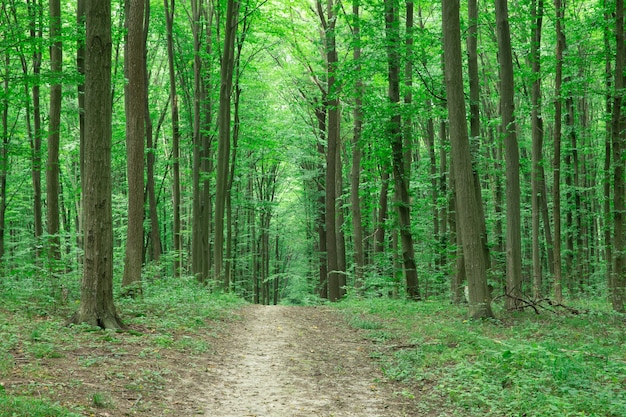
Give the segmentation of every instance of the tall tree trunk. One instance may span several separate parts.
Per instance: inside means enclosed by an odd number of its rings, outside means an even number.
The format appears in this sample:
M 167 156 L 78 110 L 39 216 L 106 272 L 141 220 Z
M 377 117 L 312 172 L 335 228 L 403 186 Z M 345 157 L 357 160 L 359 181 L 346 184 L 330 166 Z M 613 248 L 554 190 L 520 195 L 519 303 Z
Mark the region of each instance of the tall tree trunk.
M 31 146 L 32 152 L 32 172 L 33 194 L 34 234 L 36 241 L 39 241 L 43 233 L 42 215 L 41 164 L 42 160 L 41 149 L 42 139 L 40 93 L 40 79 L 42 59 L 42 55 L 41 48 L 35 47 L 32 56 L 33 73 L 34 81 L 32 86 L 34 135 Z M 42 39 L 43 16 L 43 11 L 41 5 L 31 0 L 27 1 L 29 9 L 30 25 L 30 35 L 34 46 Z
M 316 1 L 317 11 L 325 33 L 325 52 L 327 83 L 327 89 L 324 103 L 328 119 L 327 132 L 326 166 L 325 189 L 325 215 L 328 282 L 328 300 L 337 301 L 341 296 L 340 278 L 337 230 L 337 191 L 336 187 L 338 146 L 340 141 L 339 96 L 340 87 L 336 77 L 336 72 L 338 64 L 338 56 L 336 48 L 335 32 L 336 18 L 334 0 L 326 0 L 326 14 L 323 10 L 321 0 Z
M 522 281 L 521 273 L 522 269 L 521 240 L 521 220 L 519 166 L 519 152 L 514 115 L 514 90 L 513 67 L 507 0 L 496 0 L 496 13 L 501 91 L 501 109 L 502 127 L 504 134 L 506 169 L 506 217 L 507 225 L 506 234 L 507 290 L 506 308 L 515 309 L 519 307 L 519 299 Z
M 162 251 L 157 206 L 157 197 L 155 187 L 154 171 L 156 155 L 156 145 L 153 135 L 153 124 L 149 106 L 149 85 L 150 81 L 148 73 L 147 61 L 148 57 L 147 43 L 149 31 L 150 17 L 151 10 L 150 1 L 145 1 L 145 14 L 143 36 L 143 59 L 144 81 L 144 113 L 145 125 L 146 147 L 147 151 L 146 160 L 146 185 L 148 197 L 148 210 L 150 222 L 150 238 L 152 245 L 152 258 L 158 265 Z M 157 132 L 159 130 L 157 125 Z
M 201 109 L 206 97 L 205 89 L 202 82 L 202 18 L 203 14 L 202 7 L 203 3 L 199 0 L 191 0 L 194 60 L 193 67 L 194 78 L 193 97 L 193 167 L 192 179 L 193 187 L 192 218 L 192 237 L 191 241 L 192 251 L 191 263 L 193 275 L 201 282 L 205 282 L 209 277 L 205 275 L 207 259 L 207 250 L 206 245 L 208 231 L 204 227 L 202 208 L 201 178 L 202 162 L 207 155 L 203 155 L 204 134 L 202 127 L 202 118 Z
M 491 262 L 484 211 L 482 200 L 480 180 L 478 173 L 479 147 L 481 131 L 480 120 L 480 85 L 477 48 L 478 30 L 478 9 L 476 0 L 468 0 L 468 16 L 470 24 L 468 28 L 467 44 L 468 56 L 468 70 L 470 93 L 470 150 L 472 157 L 473 174 L 475 183 L 475 191 L 478 193 L 477 198 L 480 203 L 479 207 L 480 211 L 483 250 L 485 258 L 485 264 L 488 271 L 491 267 Z
M 164 0 L 164 4 L 166 16 L 167 44 L 168 59 L 169 79 L 171 102 L 172 136 L 172 153 L 173 179 L 172 177 L 173 189 L 172 193 L 173 199 L 173 240 L 174 262 L 174 277 L 180 277 L 182 249 L 181 222 L 180 210 L 181 200 L 180 169 L 180 147 L 179 114 L 174 57 L 173 32 L 173 21 L 175 13 L 175 0 Z
M 472 173 L 472 159 L 466 121 L 465 104 L 463 88 L 459 6 L 459 0 L 443 0 L 442 13 L 442 22 L 444 39 L 445 78 L 448 115 L 450 126 L 451 149 L 456 198 L 457 224 L 457 232 L 461 232 L 461 241 L 463 245 L 464 263 L 468 281 L 469 293 L 469 315 L 474 318 L 493 317 L 487 284 L 485 259 L 481 237 L 482 233 L 480 222 L 480 202 L 477 198 L 477 192 L 473 189 L 476 185 Z
M 316 188 L 317 186 L 316 225 L 318 233 L 319 271 L 318 290 L 319 296 L 324 299 L 328 298 L 328 273 L 326 223 L 325 190 L 325 172 L 324 165 L 322 161 L 325 157 L 326 153 L 324 145 L 326 132 L 326 117 L 325 98 L 323 97 L 321 101 L 315 108 L 315 113 L 317 121 L 317 130 L 319 137 L 317 143 L 317 151 L 320 161 L 317 167 Z
M 613 264 L 611 226 L 612 222 L 611 201 L 611 155 L 612 149 L 611 145 L 612 137 L 612 126 L 607 123 L 605 129 L 605 150 L 604 167 L 603 190 L 604 202 L 603 200 L 604 227 L 603 231 L 605 251 L 606 276 L 607 288 L 612 289 L 612 265 Z M 604 5 L 605 10 L 604 17 L 605 80 L 606 89 L 605 104 L 605 111 L 607 115 L 612 114 L 612 95 L 611 97 L 612 77 L 612 55 L 610 43 L 610 30 L 611 24 L 609 11 L 605 0 Z
M 2 135 L 0 145 L 0 261 L 4 263 L 5 245 L 5 218 L 7 206 L 7 177 L 9 169 L 8 150 L 10 140 L 9 133 L 9 123 L 8 121 L 10 92 L 9 87 L 9 77 L 5 75 L 3 82 L 2 111 Z M 10 52 L 8 48 L 4 55 L 4 74 L 8 74 L 10 67 Z
M 145 109 L 145 92 L 144 33 L 143 29 L 145 4 L 143 0 L 130 0 L 126 5 L 126 19 L 127 39 L 125 45 L 125 76 L 128 81 L 125 88 L 126 140 L 128 195 L 128 219 L 124 269 L 122 285 L 126 294 L 134 296 L 141 292 L 141 280 L 143 237 L 144 204 L 144 155 L 145 113 L 136 109 Z
M 123 325 L 117 314 L 113 299 L 113 250 L 111 156 L 112 130 L 111 75 L 111 4 L 109 0 L 85 3 L 86 24 L 85 89 L 85 138 L 84 189 L 84 218 L 85 242 L 83 276 L 81 284 L 81 300 L 79 309 L 72 321 L 76 323 L 85 323 L 103 328 L 121 328 Z
M 54 80 L 51 84 L 50 93 L 49 127 L 48 146 L 48 154 L 46 176 L 47 224 L 47 232 L 50 237 L 49 256 L 51 260 L 60 260 L 60 244 L 59 231 L 60 227 L 59 202 L 59 152 L 62 85 L 62 56 L 61 9 L 60 0 L 50 0 L 49 4 L 50 22 L 50 36 L 52 43 L 50 50 L 50 69 Z
M 623 312 L 624 308 L 626 280 L 624 276 L 625 259 L 624 248 L 625 244 L 624 239 L 624 196 L 625 192 L 623 155 L 624 151 L 624 116 L 621 110 L 623 102 L 624 74 L 625 51 L 624 28 L 624 0 L 616 0 L 615 25 L 616 46 L 614 95 L 612 119 L 613 176 L 613 183 L 614 191 L 613 198 L 614 222 L 613 245 L 613 273 L 611 293 L 612 306 L 615 311 Z
M 554 134 L 553 177 L 553 210 L 554 232 L 554 244 L 553 248 L 554 256 L 554 278 L 553 289 L 556 302 L 562 302 L 562 276 L 561 253 L 561 202 L 560 197 L 561 141 L 562 119 L 562 102 L 561 93 L 562 79 L 563 51 L 565 48 L 565 36 L 562 29 L 562 23 L 564 12 L 561 0 L 554 0 L 554 6 L 556 14 L 556 67 L 555 71 Z
M 353 128 L 352 151 L 350 209 L 351 210 L 354 246 L 354 258 L 355 266 L 354 273 L 355 287 L 358 289 L 362 287 L 363 283 L 365 263 L 365 257 L 363 241 L 363 229 L 361 207 L 361 200 L 359 192 L 361 170 L 362 148 L 361 139 L 363 124 L 363 112 L 362 108 L 363 84 L 361 77 L 361 53 L 360 10 L 360 0 L 353 0 L 353 40 L 354 44 L 353 53 L 353 59 L 355 63 L 355 72 L 357 78 L 355 82 L 355 100 L 353 112 L 354 125 Z
M 400 101 L 400 61 L 399 52 L 400 48 L 399 25 L 399 12 L 394 0 L 385 0 L 385 7 L 386 35 L 387 43 L 389 89 L 388 94 L 392 109 L 392 113 L 388 129 L 392 151 L 392 157 L 395 197 L 397 206 L 403 259 L 403 263 L 407 294 L 408 298 L 415 300 L 420 299 L 419 287 L 411 229 L 410 214 L 409 179 L 405 169 L 404 153 L 401 126 L 401 117 L 399 105 Z
M 533 24 L 533 31 L 530 46 L 530 57 L 533 76 L 531 94 L 532 161 L 531 180 L 532 239 L 533 289 L 533 297 L 537 299 L 542 295 L 542 277 L 540 243 L 540 225 L 541 209 L 540 205 L 542 192 L 542 174 L 541 170 L 543 139 L 543 121 L 541 115 L 541 87 L 540 54 L 543 11 L 543 0 L 533 0 L 531 6 L 531 17 Z M 544 227 L 549 228 L 550 224 L 544 224 Z
M 84 104 L 85 100 L 84 89 L 84 82 L 77 85 L 78 103 L 79 141 L 80 146 L 79 155 L 79 173 L 84 173 L 85 128 L 85 123 Z M 76 219 L 77 245 L 80 249 L 84 248 L 84 232 L 83 200 L 81 195 L 77 204 L 77 212 Z M 76 63 L 78 73 L 82 75 L 84 80 L 85 68 L 85 43 L 80 35 L 77 41 Z M 77 0 L 77 26 L 80 34 L 85 34 L 85 18 L 86 0 Z M 79 174 L 81 185 L 81 190 L 84 190 L 84 176 Z M 78 264 L 83 263 L 83 258 L 78 254 Z
M 235 39 L 237 30 L 239 7 L 239 2 L 234 0 L 228 0 L 225 25 L 225 33 L 223 53 L 220 74 L 220 92 L 218 122 L 218 146 L 216 183 L 214 243 L 214 278 L 223 285 L 227 285 L 224 274 L 223 256 L 224 252 L 224 219 L 228 180 L 231 139 L 231 95 L 233 79 Z

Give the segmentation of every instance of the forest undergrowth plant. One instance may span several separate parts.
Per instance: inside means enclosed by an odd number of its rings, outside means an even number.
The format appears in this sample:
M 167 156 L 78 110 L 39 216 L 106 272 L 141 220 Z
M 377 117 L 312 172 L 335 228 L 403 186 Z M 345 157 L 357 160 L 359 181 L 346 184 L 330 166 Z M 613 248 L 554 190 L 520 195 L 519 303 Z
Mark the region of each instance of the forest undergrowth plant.
M 500 416 L 505 415 L 546 416 L 626 416 L 626 355 L 623 348 L 625 339 L 624 316 L 608 310 L 606 303 L 590 303 L 596 306 L 583 315 L 497 311 L 498 320 L 466 320 L 466 308 L 446 305 L 442 301 L 415 303 L 400 300 L 368 299 L 362 300 L 349 300 L 341 305 L 354 327 L 365 320 L 378 323 L 389 338 L 381 339 L 371 332 L 364 335 L 374 342 L 375 354 L 386 376 L 412 387 L 421 387 L 422 400 L 436 410 L 440 401 L 445 401 L 462 415 Z

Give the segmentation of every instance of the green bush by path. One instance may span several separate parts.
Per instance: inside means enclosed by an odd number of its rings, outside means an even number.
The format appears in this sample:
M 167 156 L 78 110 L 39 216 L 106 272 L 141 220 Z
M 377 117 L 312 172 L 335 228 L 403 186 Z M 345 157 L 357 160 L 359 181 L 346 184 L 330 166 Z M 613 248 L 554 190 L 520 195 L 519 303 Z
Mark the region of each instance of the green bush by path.
M 431 401 L 431 410 L 438 410 L 442 401 L 455 410 L 453 415 L 449 410 L 439 415 L 552 417 L 585 416 L 610 417 L 626 416 L 626 342 L 624 316 L 603 309 L 592 309 L 590 313 L 575 316 L 567 315 L 499 312 L 499 321 L 467 321 L 465 307 L 451 306 L 443 300 L 416 303 L 399 300 L 373 299 L 369 300 L 349 300 L 339 304 L 355 326 L 365 329 L 367 337 L 376 343 L 376 353 L 386 377 L 403 382 L 420 392 L 426 408 Z M 377 322 L 383 327 L 374 331 L 358 323 Z M 381 331 L 388 337 L 381 339 Z

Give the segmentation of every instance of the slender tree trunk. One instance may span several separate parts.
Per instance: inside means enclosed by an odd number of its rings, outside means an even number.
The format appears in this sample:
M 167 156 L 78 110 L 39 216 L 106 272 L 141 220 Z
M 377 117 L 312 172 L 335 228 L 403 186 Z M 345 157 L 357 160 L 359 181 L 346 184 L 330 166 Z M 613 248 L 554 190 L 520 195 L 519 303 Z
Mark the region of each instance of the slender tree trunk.
M 561 202 L 560 198 L 561 140 L 562 118 L 562 102 L 561 93 L 562 79 L 563 51 L 565 47 L 565 36 L 562 30 L 562 23 L 564 11 L 561 0 L 554 0 L 554 6 L 556 13 L 556 67 L 555 71 L 554 134 L 553 177 L 553 210 L 554 232 L 554 280 L 553 289 L 556 302 L 562 302 L 562 276 L 561 253 Z
M 318 232 L 319 274 L 318 292 L 321 298 L 325 299 L 328 298 L 328 273 L 326 223 L 325 190 L 325 177 L 323 159 L 325 159 L 326 151 L 324 146 L 324 142 L 326 137 L 326 109 L 323 103 L 325 103 L 325 97 L 323 97 L 322 102 L 314 108 L 317 121 L 317 131 L 320 136 L 317 142 L 317 151 L 320 161 L 317 170 L 316 187 L 317 185 L 317 208 L 316 227 Z
M 480 86 L 477 49 L 478 29 L 478 9 L 476 0 L 468 0 L 468 16 L 470 23 L 468 30 L 467 42 L 468 58 L 468 70 L 470 93 L 470 104 L 469 108 L 470 112 L 470 150 L 472 154 L 472 162 L 475 185 L 480 212 L 483 250 L 485 258 L 485 263 L 487 270 L 491 269 L 491 262 L 484 211 L 482 200 L 480 180 L 478 173 L 479 147 L 481 131 L 480 120 Z
M 532 252 L 533 274 L 533 295 L 537 300 L 542 294 L 542 277 L 540 243 L 540 225 L 541 209 L 540 205 L 542 192 L 542 174 L 541 170 L 543 139 L 543 121 L 541 115 L 541 87 L 540 54 L 543 11 L 543 0 L 533 0 L 531 6 L 531 18 L 533 22 L 533 32 L 530 44 L 530 58 L 533 76 L 531 94 L 532 165 L 531 179 L 532 233 Z M 549 222 L 543 226 L 549 228 Z
M 85 123 L 84 204 L 85 243 L 83 276 L 81 286 L 81 303 L 78 311 L 71 321 L 75 323 L 85 323 L 103 328 L 119 328 L 124 326 L 117 314 L 113 299 L 113 250 L 111 156 L 112 126 L 111 85 L 111 4 L 109 0 L 96 2 L 86 2 L 85 7 L 86 22 Z
M 36 241 L 40 240 L 43 233 L 42 213 L 41 166 L 42 162 L 41 147 L 42 142 L 41 111 L 40 74 L 41 76 L 42 53 L 40 48 L 35 47 L 32 56 L 33 73 L 34 81 L 32 86 L 33 108 L 33 121 L 34 133 L 32 143 L 32 171 L 33 193 L 34 234 Z M 30 35 L 34 45 L 42 39 L 43 15 L 42 7 L 34 1 L 27 1 L 29 7 L 30 25 Z
M 127 162 L 128 198 L 128 219 L 124 271 L 122 285 L 128 295 L 133 296 L 141 293 L 141 280 L 143 237 L 144 204 L 144 153 L 145 113 L 136 109 L 146 109 L 145 94 L 144 32 L 143 28 L 145 7 L 144 0 L 130 0 L 126 5 L 126 18 L 127 38 L 125 46 L 125 76 L 128 81 L 125 88 L 126 140 Z
M 355 70 L 357 78 L 355 85 L 355 100 L 353 112 L 354 125 L 353 127 L 352 150 L 351 181 L 351 205 L 350 205 L 352 220 L 354 247 L 354 256 L 355 268 L 354 273 L 355 287 L 358 289 L 362 287 L 363 283 L 365 263 L 365 257 L 363 241 L 363 229 L 361 207 L 361 200 L 359 192 L 362 153 L 361 146 L 361 139 L 363 120 L 362 102 L 363 92 L 363 83 L 361 77 L 361 48 L 360 41 L 361 37 L 360 26 L 360 0 L 353 0 L 353 39 L 354 43 L 353 54 L 353 59 L 356 65 Z
M 51 0 L 49 4 L 50 22 L 50 37 L 52 41 L 50 52 L 51 72 L 54 78 L 50 88 L 49 134 L 48 139 L 48 153 L 46 177 L 47 231 L 50 237 L 49 256 L 51 260 L 60 260 L 59 217 L 59 152 L 62 85 L 62 54 L 61 11 L 60 0 Z
M 625 260 L 624 248 L 625 244 L 624 239 L 624 196 L 625 192 L 623 155 L 624 151 L 624 116 L 621 110 L 623 101 L 624 75 L 625 50 L 624 29 L 624 0 L 616 0 L 615 25 L 616 47 L 616 55 L 614 93 L 612 120 L 613 175 L 613 212 L 614 222 L 613 245 L 613 273 L 611 293 L 611 299 L 613 310 L 620 312 L 624 311 L 625 288 L 624 267 Z
M 389 99 L 393 110 L 388 129 L 392 151 L 395 197 L 397 206 L 403 259 L 404 272 L 406 283 L 407 297 L 416 301 L 420 298 L 419 287 L 411 229 L 410 214 L 409 179 L 405 170 L 405 166 L 401 125 L 401 117 L 399 105 L 400 101 L 400 62 L 399 51 L 400 47 L 399 28 L 399 12 L 394 0 L 385 0 L 386 31 L 388 63 Z
M 181 202 L 180 167 L 180 148 L 179 113 L 174 58 L 173 31 L 173 21 L 175 13 L 175 0 L 164 0 L 164 4 L 166 16 L 167 44 L 168 58 L 169 79 L 171 102 L 172 136 L 172 153 L 173 179 L 172 177 L 173 189 L 172 193 L 173 199 L 173 240 L 174 262 L 174 276 L 178 277 L 180 276 L 182 249 L 181 224 L 180 208 Z
M 228 0 L 226 16 L 224 46 L 220 74 L 220 91 L 218 125 L 218 146 L 216 183 L 214 243 L 214 278 L 223 285 L 228 285 L 225 280 L 223 259 L 224 249 L 224 223 L 225 207 L 227 192 L 231 138 L 231 95 L 233 79 L 234 59 L 234 50 L 239 8 L 239 2 L 234 0 Z
M 459 0 L 443 0 L 442 14 L 444 41 L 445 73 L 445 79 L 448 114 L 450 125 L 451 149 L 454 173 L 457 219 L 457 232 L 461 232 L 461 240 L 463 245 L 464 263 L 468 281 L 469 293 L 469 316 L 475 318 L 492 317 L 491 302 L 487 285 L 485 260 L 481 235 L 482 233 L 479 216 L 481 203 L 477 198 L 477 192 L 473 189 L 476 185 L 472 172 L 472 161 L 466 121 L 465 104 L 463 88 L 459 6 Z
M 605 150 L 604 167 L 603 190 L 604 199 L 603 203 L 604 223 L 603 227 L 604 235 L 606 274 L 607 288 L 612 289 L 612 265 L 613 264 L 611 226 L 612 222 L 611 201 L 611 155 L 612 149 L 611 145 L 612 137 L 612 125 L 607 123 L 605 130 Z M 611 94 L 612 82 L 612 67 L 611 63 L 612 59 L 612 55 L 610 43 L 610 26 L 611 28 L 610 15 L 605 1 L 604 3 L 605 13 L 604 41 L 605 55 L 605 82 L 606 86 L 605 109 L 607 115 L 612 114 L 612 98 Z
M 150 81 L 147 68 L 147 63 L 148 55 L 147 44 L 149 29 L 151 8 L 150 1 L 145 1 L 145 12 L 143 42 L 143 59 L 144 81 L 144 92 L 145 96 L 144 100 L 145 112 L 144 110 L 146 145 L 147 152 L 146 159 L 146 185 L 148 197 L 148 208 L 150 223 L 150 238 L 152 245 L 152 258 L 158 265 L 162 251 L 157 206 L 157 197 L 155 189 L 155 184 L 154 173 L 156 154 L 156 144 L 153 135 L 153 124 L 149 106 L 149 85 Z
M 7 206 L 7 177 L 9 169 L 8 150 L 10 140 L 9 133 L 9 121 L 8 123 L 10 89 L 9 88 L 9 77 L 4 77 L 3 86 L 2 109 L 2 135 L 0 145 L 0 235 L 0 261 L 4 263 L 5 245 L 5 217 Z M 7 48 L 4 55 L 4 73 L 8 75 L 10 67 L 10 52 Z
M 522 280 L 521 274 L 522 268 L 521 243 L 521 220 L 519 166 L 519 152 L 514 115 L 514 90 L 513 69 L 507 0 L 496 0 L 496 12 L 501 88 L 501 108 L 502 126 L 504 134 L 506 169 L 506 219 L 507 223 L 506 236 L 507 282 L 507 299 L 506 305 L 508 309 L 518 309 L 520 300 Z
M 192 251 L 191 267 L 193 275 L 201 282 L 205 282 L 208 276 L 204 275 L 205 267 L 207 261 L 206 250 L 204 243 L 207 232 L 203 227 L 202 214 L 201 173 L 202 169 L 204 134 L 202 130 L 202 122 L 201 105 L 205 100 L 205 93 L 202 81 L 202 58 L 201 54 L 202 38 L 202 2 L 198 0 L 191 0 L 194 59 L 193 68 L 194 77 L 193 100 L 193 167 L 192 180 L 193 186 L 192 221 L 192 237 L 191 241 Z
M 79 144 L 80 142 L 79 159 L 79 173 L 84 173 L 85 126 L 84 101 L 85 103 L 84 87 L 84 83 L 79 83 L 77 87 L 78 100 Z M 77 211 L 76 219 L 77 245 L 80 249 L 84 249 L 83 206 L 82 193 L 78 199 L 76 211 Z M 80 35 L 77 41 L 76 63 L 78 73 L 84 77 L 85 71 L 85 43 Z M 77 26 L 80 34 L 85 34 L 85 0 L 77 0 Z M 81 185 L 81 190 L 84 190 L 84 176 L 79 174 Z M 80 265 L 83 261 L 82 255 L 78 255 L 78 262 Z
M 340 142 L 339 95 L 340 86 L 336 78 L 336 72 L 338 64 L 338 56 L 336 48 L 335 33 L 336 16 L 334 0 L 326 0 L 326 14 L 323 10 L 321 0 L 316 1 L 317 11 L 325 33 L 325 51 L 327 82 L 327 89 L 324 104 L 328 118 L 327 133 L 325 196 L 326 254 L 328 277 L 328 300 L 337 301 L 341 296 L 340 275 L 338 247 L 337 214 L 337 191 L 336 187 L 338 146 Z

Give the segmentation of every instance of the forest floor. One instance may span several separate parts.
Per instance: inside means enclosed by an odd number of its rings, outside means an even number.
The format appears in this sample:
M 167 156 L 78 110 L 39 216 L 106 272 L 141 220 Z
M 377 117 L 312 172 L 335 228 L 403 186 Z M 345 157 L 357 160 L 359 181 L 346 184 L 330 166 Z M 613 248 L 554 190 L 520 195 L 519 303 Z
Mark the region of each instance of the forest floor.
M 378 365 L 370 356 L 373 346 L 358 329 L 351 328 L 341 313 L 329 307 L 300 307 L 248 305 L 225 311 L 224 316 L 189 332 L 179 325 L 169 330 L 130 323 L 130 331 L 119 332 L 59 327 L 50 316 L 35 317 L 19 340 L 7 341 L 9 349 L 0 381 L 0 416 L 79 416 L 108 417 L 137 416 L 151 417 L 168 416 L 255 417 L 339 416 L 364 417 L 385 416 L 396 417 L 414 415 L 415 397 L 402 395 L 397 383 L 385 380 Z M 42 398 L 41 409 L 34 405 L 33 398 Z
M 207 381 L 201 383 L 199 392 L 207 411 L 206 416 L 236 417 L 247 416 L 287 417 L 306 416 L 363 417 L 386 416 L 394 417 L 416 415 L 412 410 L 414 401 L 394 393 L 393 384 L 385 381 L 379 369 L 369 356 L 370 347 L 357 330 L 350 328 L 338 311 L 325 307 L 254 306 L 245 307 L 242 311 L 242 320 L 230 327 L 228 337 L 219 340 L 216 352 L 210 356 Z

